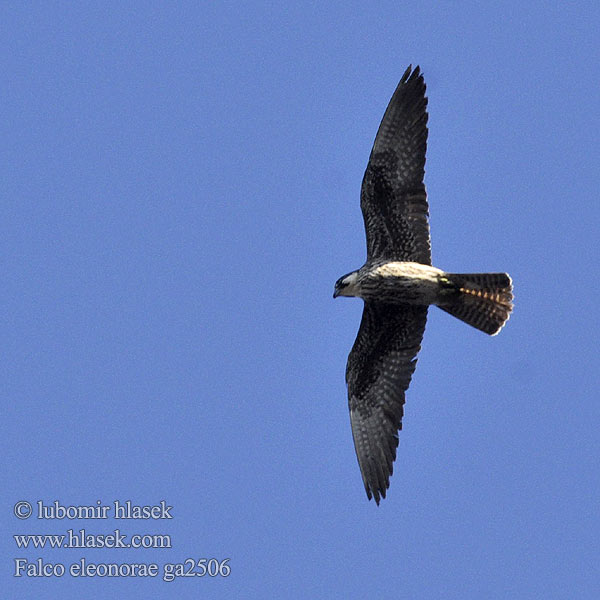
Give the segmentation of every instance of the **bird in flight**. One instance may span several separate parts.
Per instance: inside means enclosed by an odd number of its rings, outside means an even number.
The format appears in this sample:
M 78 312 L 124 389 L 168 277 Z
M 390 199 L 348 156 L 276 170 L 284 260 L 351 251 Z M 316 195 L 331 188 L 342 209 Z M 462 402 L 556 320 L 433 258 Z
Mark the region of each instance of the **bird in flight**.
M 361 268 L 341 277 L 335 284 L 334 296 L 361 297 L 364 301 L 364 309 L 357 337 L 348 358 L 346 373 L 351 424 L 355 448 L 367 496 L 378 504 L 386 496 L 398 444 L 398 432 L 401 428 L 406 391 L 410 384 L 425 327 L 429 305 L 433 304 L 470 325 L 490 335 L 496 335 L 508 319 L 512 309 L 512 281 L 507 273 L 485 273 L 463 274 L 448 273 L 432 266 L 427 197 L 424 182 L 424 171 L 428 128 L 426 87 L 418 65 L 413 71 L 410 65 L 400 81 L 390 101 L 377 132 L 361 187 L 361 207 L 366 231 L 367 261 Z

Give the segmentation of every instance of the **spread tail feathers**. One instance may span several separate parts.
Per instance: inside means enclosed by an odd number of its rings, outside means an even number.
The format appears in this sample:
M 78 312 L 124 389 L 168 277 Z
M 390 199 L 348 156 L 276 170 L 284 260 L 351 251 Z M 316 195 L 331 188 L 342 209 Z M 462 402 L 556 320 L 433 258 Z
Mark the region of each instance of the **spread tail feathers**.
M 504 273 L 478 274 L 445 274 L 445 279 L 450 292 L 445 300 L 437 305 L 442 309 L 470 325 L 490 335 L 496 335 L 508 319 L 512 310 L 512 281 L 508 274 Z

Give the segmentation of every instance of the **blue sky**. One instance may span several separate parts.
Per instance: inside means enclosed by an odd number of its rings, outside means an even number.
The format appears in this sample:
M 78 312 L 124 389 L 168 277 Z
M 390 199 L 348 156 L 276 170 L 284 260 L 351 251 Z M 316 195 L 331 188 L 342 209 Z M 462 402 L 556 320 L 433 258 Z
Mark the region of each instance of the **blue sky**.
M 2 559 L 3 587 L 9 598 L 386 598 L 598 598 L 599 474 L 598 245 L 599 15 L 596 2 L 237 3 L 7 3 L 0 9 L 2 105 L 0 145 L 2 287 Z M 344 380 L 345 362 L 361 318 L 362 301 L 331 298 L 335 279 L 362 264 L 366 252 L 359 203 L 360 183 L 377 127 L 399 78 L 408 64 L 420 64 L 428 86 L 430 131 L 426 172 L 435 265 L 451 271 L 509 271 L 515 283 L 515 314 L 500 335 L 491 339 L 433 308 L 410 391 L 389 498 L 378 507 L 365 496 L 352 444 Z M 83 557 L 90 563 L 182 563 L 189 558 L 230 558 L 230 577 L 179 578 L 14 577 L 16 558 L 68 566 Z M 112 505 L 115 500 L 141 505 L 171 504 L 173 519 L 150 521 L 16 519 L 12 509 L 18 501 L 69 506 Z M 172 549 L 17 549 L 14 534 L 57 534 L 83 529 L 92 534 L 170 534 Z

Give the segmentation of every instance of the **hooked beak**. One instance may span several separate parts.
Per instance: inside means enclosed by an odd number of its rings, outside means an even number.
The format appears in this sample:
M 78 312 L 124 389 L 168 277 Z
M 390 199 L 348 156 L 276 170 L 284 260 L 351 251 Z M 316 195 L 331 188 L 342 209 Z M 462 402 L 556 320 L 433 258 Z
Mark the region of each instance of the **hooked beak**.
M 334 299 L 339 296 L 339 293 L 337 289 L 335 289 L 333 295 L 333 297 Z

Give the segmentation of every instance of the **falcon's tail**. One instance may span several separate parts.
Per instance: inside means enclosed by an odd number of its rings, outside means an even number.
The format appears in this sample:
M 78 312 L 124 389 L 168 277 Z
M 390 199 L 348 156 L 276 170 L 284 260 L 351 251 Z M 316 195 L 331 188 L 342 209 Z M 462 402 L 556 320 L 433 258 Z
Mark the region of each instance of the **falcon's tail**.
M 496 335 L 508 319 L 513 307 L 512 281 L 509 275 L 505 273 L 481 273 L 477 274 L 446 274 L 443 281 L 451 290 L 446 300 L 437 305 L 442 309 L 470 325 L 490 335 Z

